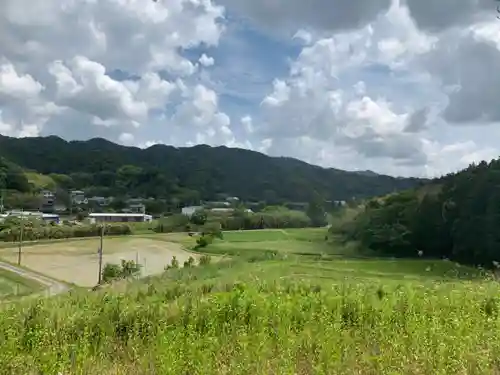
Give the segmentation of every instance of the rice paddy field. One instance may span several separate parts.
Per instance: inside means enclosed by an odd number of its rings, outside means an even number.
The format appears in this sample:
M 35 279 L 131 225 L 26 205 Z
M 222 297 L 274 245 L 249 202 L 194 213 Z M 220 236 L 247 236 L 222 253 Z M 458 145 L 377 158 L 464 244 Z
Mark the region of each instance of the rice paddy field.
M 0 300 L 9 299 L 28 295 L 42 290 L 42 286 L 36 282 L 22 277 L 14 273 L 7 270 L 0 269 Z
M 500 374 L 500 329 L 498 285 L 487 273 L 447 261 L 381 259 L 354 257 L 352 251 L 326 238 L 325 230 L 303 230 L 225 232 L 224 238 L 199 251 L 221 257 L 222 261 L 190 268 L 173 269 L 141 280 L 119 282 L 112 287 L 96 292 L 75 291 L 52 298 L 13 303 L 0 310 L 0 374 L 247 374 L 340 374 L 418 374 Z M 130 241 L 154 241 L 159 247 L 175 244 L 188 253 L 196 241 L 184 234 L 134 236 Z
M 52 278 L 79 286 L 88 287 L 96 285 L 98 278 L 98 249 L 100 245 L 99 238 L 87 238 L 67 241 L 54 241 L 46 243 L 31 244 L 23 247 L 22 256 L 22 265 L 25 267 Z M 119 263 L 122 259 L 135 261 L 142 265 L 141 272 L 143 276 L 162 273 L 165 266 L 171 262 L 172 257 L 176 256 L 181 263 L 191 256 L 196 257 L 198 256 L 185 251 L 180 244 L 166 241 L 157 241 L 151 238 L 131 237 L 112 237 L 104 239 L 103 248 L 103 263 Z M 0 259 L 13 263 L 17 261 L 17 248 L 2 248 L 0 252 Z

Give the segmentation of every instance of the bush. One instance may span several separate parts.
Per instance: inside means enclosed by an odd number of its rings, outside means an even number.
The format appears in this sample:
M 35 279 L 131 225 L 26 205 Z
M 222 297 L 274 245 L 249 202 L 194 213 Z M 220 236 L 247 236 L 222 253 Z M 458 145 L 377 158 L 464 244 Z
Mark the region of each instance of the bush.
M 26 220 L 23 229 L 23 240 L 27 241 L 31 241 L 51 239 L 60 239 L 79 238 L 100 236 L 101 232 L 101 226 L 97 224 L 87 225 L 52 225 L 36 219 L 34 221 Z M 9 242 L 16 242 L 20 240 L 21 225 L 20 221 L 11 221 L 8 228 L 4 226 L 0 231 L 0 241 Z M 106 224 L 104 231 L 105 235 L 128 235 L 132 234 L 131 227 L 125 224 Z
M 120 265 L 117 264 L 107 263 L 104 267 L 102 271 L 102 282 L 106 283 L 117 279 L 120 277 L 121 271 Z
M 199 210 L 195 212 L 194 212 L 191 217 L 190 220 L 191 223 L 195 225 L 204 225 L 207 220 L 207 213 L 203 210 Z
M 189 223 L 189 217 L 186 215 L 180 214 L 176 214 L 171 216 L 163 218 L 157 222 L 157 225 L 153 229 L 154 232 L 159 233 L 182 232 L 186 230 L 186 227 Z
M 196 244 L 197 242 L 196 248 L 203 248 L 207 246 L 213 242 L 213 238 L 212 235 L 202 235 L 196 240 Z
M 109 282 L 120 279 L 125 279 L 130 277 L 135 276 L 140 272 L 141 265 L 132 260 L 125 260 L 121 259 L 121 265 L 111 263 L 107 263 L 104 267 L 102 271 L 102 282 L 106 283 Z
M 193 257 L 191 255 L 188 260 L 184 262 L 184 267 L 186 268 L 190 268 L 195 266 L 195 261 Z
M 200 266 L 207 265 L 211 263 L 211 257 L 208 255 L 203 255 L 199 260 L 199 264 Z
M 180 266 L 179 262 L 176 257 L 177 256 L 173 256 L 171 262 L 171 264 L 166 266 L 165 269 L 165 270 L 174 269 L 178 269 Z

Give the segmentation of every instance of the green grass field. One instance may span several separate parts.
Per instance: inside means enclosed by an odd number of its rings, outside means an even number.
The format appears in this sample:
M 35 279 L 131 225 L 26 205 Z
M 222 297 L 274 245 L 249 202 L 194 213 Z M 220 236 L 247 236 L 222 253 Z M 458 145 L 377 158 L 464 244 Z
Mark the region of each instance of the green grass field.
M 0 269 L 0 300 L 10 299 L 17 297 L 25 296 L 42 290 L 42 285 L 36 282 L 22 277 L 12 272 L 6 270 Z
M 448 261 L 354 258 L 351 251 L 325 238 L 325 229 L 224 232 L 224 238 L 202 249 L 204 253 L 225 255 L 224 260 L 192 268 L 170 270 L 161 275 L 134 282 L 125 281 L 99 292 L 74 291 L 71 295 L 10 305 L 0 313 L 0 337 L 3 341 L 0 362 L 0 374 L 175 374 L 298 374 L 302 375 L 323 374 L 418 374 L 500 374 L 500 331 L 498 283 L 490 279 L 486 273 Z M 190 248 L 196 241 L 184 234 L 139 235 L 160 242 L 174 242 Z

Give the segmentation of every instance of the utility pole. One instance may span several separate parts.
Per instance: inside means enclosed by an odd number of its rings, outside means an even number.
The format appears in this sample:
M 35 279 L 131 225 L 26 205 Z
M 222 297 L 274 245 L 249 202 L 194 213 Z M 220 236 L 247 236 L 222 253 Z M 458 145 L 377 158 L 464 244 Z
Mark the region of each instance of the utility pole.
M 19 238 L 18 255 L 18 265 L 21 265 L 22 247 L 23 240 L 24 224 L 24 211 L 25 210 L 21 209 L 21 215 L 20 234 Z
M 100 240 L 100 244 L 98 253 L 99 255 L 99 268 L 98 281 L 98 285 L 100 285 L 102 281 L 102 267 L 103 249 L 103 245 L 104 229 L 104 225 L 103 223 L 101 227 Z
M 69 197 L 70 211 L 69 220 L 72 220 L 73 206 L 73 196 L 71 190 L 69 190 Z

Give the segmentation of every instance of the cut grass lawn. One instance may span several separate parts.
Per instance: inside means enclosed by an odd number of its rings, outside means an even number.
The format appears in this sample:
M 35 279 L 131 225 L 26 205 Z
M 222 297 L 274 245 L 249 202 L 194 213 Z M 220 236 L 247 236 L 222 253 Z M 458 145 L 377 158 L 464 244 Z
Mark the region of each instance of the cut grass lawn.
M 2 269 L 0 269 L 0 300 L 9 299 L 15 297 L 25 296 L 42 290 L 44 286 L 34 281 L 20 276 L 15 273 Z
M 10 307 L 0 313 L 0 337 L 5 338 L 0 359 L 0 373 L 11 374 L 60 373 L 69 374 L 207 374 L 289 374 L 312 375 L 406 374 L 411 375 L 499 374 L 500 329 L 498 284 L 475 269 L 440 260 L 353 259 L 345 256 L 340 245 L 324 241 L 325 230 L 282 230 L 257 232 L 226 232 L 223 241 L 218 241 L 201 250 L 207 253 L 237 248 L 230 260 L 193 268 L 169 270 L 160 276 L 152 276 L 140 281 L 118 283 L 114 288 L 94 293 L 77 291 L 72 295 Z M 144 240 L 190 246 L 195 240 L 183 234 L 140 236 Z

